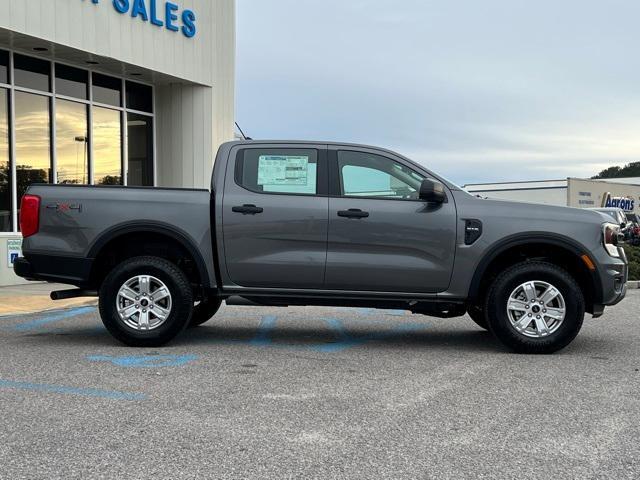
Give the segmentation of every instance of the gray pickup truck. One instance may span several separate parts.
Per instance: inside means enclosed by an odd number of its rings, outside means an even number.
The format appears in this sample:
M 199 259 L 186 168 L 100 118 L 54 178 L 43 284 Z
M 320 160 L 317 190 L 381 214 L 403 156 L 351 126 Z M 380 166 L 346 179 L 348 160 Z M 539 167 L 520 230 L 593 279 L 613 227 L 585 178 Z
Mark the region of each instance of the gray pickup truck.
M 304 305 L 351 306 L 408 310 L 414 313 L 442 317 L 469 316 L 515 352 L 550 353 L 567 346 L 579 332 L 586 311 L 598 318 L 606 306 L 618 303 L 626 294 L 627 261 L 620 243 L 620 226 L 602 214 L 585 210 L 477 198 L 420 165 L 390 151 L 361 145 L 300 142 L 244 141 L 224 144 L 217 153 L 210 191 L 183 189 L 33 185 L 22 200 L 21 221 L 24 257 L 15 262 L 15 272 L 26 279 L 61 282 L 78 288 L 52 293 L 53 299 L 98 295 L 103 324 L 119 340 L 131 346 L 160 346 L 187 328 L 209 321 L 221 304 L 275 306 Z

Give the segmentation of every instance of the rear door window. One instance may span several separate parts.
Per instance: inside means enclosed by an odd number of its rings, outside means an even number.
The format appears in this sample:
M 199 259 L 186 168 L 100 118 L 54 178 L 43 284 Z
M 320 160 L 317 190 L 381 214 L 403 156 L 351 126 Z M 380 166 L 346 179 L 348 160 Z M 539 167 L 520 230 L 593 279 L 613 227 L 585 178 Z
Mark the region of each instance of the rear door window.
M 260 193 L 304 195 L 317 195 L 319 191 L 318 184 L 318 151 L 313 149 L 246 149 L 240 152 L 236 165 L 236 182 L 241 186 L 249 190 Z

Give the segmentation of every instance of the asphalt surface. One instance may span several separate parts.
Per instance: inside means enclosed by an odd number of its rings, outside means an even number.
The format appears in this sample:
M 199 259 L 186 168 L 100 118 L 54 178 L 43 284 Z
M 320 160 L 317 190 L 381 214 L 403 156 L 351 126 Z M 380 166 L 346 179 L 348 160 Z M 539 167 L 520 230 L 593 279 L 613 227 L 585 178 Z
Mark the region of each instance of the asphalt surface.
M 119 345 L 106 333 L 93 307 L 0 319 L 0 479 L 106 478 L 278 478 L 640 478 L 640 368 L 639 291 L 632 291 L 623 303 L 608 310 L 602 319 L 588 319 L 574 344 L 553 356 L 526 356 L 510 354 L 468 318 L 438 319 L 396 311 L 325 308 L 270 308 L 226 307 L 207 325 L 189 331 L 168 348 L 136 350 Z

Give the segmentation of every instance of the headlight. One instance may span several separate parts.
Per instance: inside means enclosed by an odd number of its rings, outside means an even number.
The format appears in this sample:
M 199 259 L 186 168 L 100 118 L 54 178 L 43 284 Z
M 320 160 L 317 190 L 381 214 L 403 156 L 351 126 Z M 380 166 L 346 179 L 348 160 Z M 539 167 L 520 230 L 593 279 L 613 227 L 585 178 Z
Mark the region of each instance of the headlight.
M 618 225 L 610 223 L 605 223 L 603 226 L 603 244 L 605 248 L 610 255 L 614 257 L 620 257 L 618 246 L 623 240 L 622 235 L 620 232 L 620 228 Z

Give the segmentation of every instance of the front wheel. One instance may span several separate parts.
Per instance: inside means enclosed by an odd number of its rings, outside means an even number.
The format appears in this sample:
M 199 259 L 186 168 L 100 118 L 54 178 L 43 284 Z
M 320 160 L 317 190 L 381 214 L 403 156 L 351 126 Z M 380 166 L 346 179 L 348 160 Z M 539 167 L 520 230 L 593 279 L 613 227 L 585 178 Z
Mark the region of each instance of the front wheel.
M 525 262 L 510 267 L 497 277 L 490 289 L 486 299 L 485 310 L 490 331 L 504 344 L 518 353 L 545 354 L 552 353 L 563 348 L 573 341 L 582 327 L 585 310 L 584 296 L 577 282 L 566 270 L 545 262 Z
M 99 310 L 104 325 L 115 338 L 129 346 L 140 347 L 154 347 L 161 346 L 169 342 L 185 329 L 191 318 L 193 307 L 193 294 L 191 286 L 183 271 L 169 261 L 156 257 L 136 257 L 125 261 L 115 267 L 103 282 L 99 294 Z

